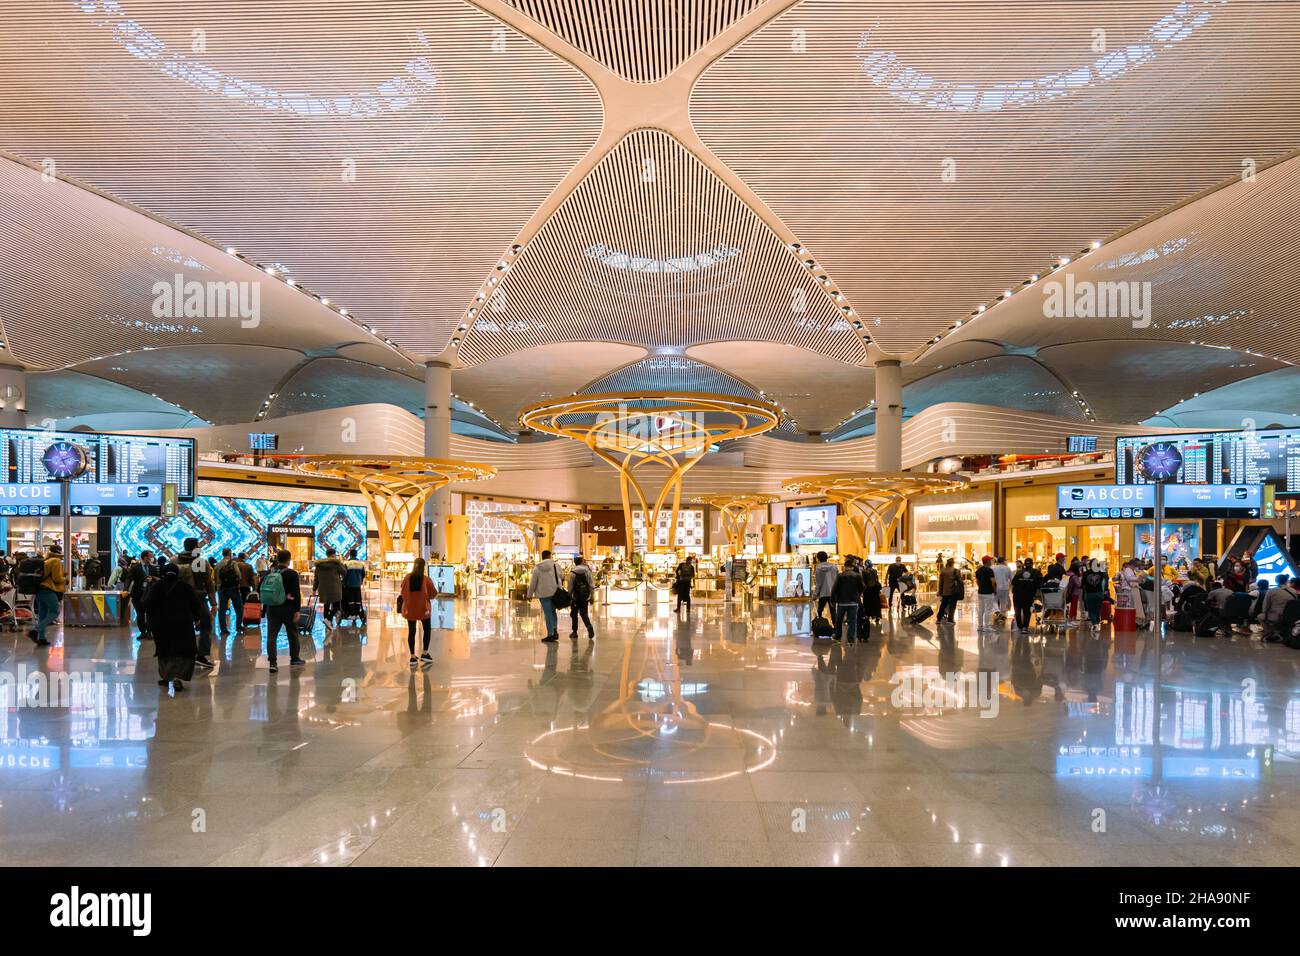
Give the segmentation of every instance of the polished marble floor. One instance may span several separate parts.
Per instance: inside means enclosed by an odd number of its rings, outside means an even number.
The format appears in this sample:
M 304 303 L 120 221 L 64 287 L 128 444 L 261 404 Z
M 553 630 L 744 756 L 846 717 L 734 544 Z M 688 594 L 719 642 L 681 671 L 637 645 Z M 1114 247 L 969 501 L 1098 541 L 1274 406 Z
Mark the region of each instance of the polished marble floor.
M 218 667 L 174 697 L 158 687 L 151 643 L 136 643 L 126 630 L 67 628 L 47 651 L 6 632 L 0 644 L 0 864 L 177 865 L 1294 865 L 1300 862 L 1300 653 L 1249 639 L 1209 640 L 1171 634 L 1160 667 L 1161 744 L 1155 746 L 1155 664 L 1148 636 L 1079 630 L 1018 640 L 1005 630 L 978 635 L 965 607 L 956 625 L 888 626 L 864 646 L 814 648 L 808 638 L 806 605 L 698 605 L 687 620 L 662 607 L 598 609 L 598 640 L 541 644 L 537 610 L 501 601 L 440 602 L 430 666 L 411 672 L 402 625 L 376 607 L 367 630 L 317 628 L 305 647 L 306 666 L 270 674 L 253 632 L 220 643 Z M 59 694 L 19 701 L 15 683 L 35 672 L 78 676 Z

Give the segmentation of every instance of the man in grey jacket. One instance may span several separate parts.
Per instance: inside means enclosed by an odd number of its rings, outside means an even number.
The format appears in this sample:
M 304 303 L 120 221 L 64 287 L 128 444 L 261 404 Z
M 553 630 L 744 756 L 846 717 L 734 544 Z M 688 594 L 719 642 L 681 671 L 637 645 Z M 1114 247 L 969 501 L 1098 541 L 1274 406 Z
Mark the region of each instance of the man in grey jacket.
M 1278 633 L 1286 607 L 1290 602 L 1300 597 L 1300 588 L 1297 581 L 1289 579 L 1285 574 L 1278 577 L 1278 586 L 1269 590 L 1265 596 L 1260 618 L 1263 628 L 1263 638 L 1272 642 L 1286 636 Z
M 557 617 L 553 599 L 560 585 L 560 574 L 558 564 L 552 559 L 550 550 L 544 550 L 541 555 L 542 559 L 533 569 L 527 592 L 528 599 L 536 596 L 543 611 L 546 633 L 543 642 L 555 643 L 559 641 Z
M 824 608 L 833 603 L 832 598 L 836 581 L 839 573 L 838 568 L 828 560 L 827 552 L 821 551 L 816 554 L 817 564 L 814 571 L 814 594 L 817 600 L 816 615 L 821 616 Z

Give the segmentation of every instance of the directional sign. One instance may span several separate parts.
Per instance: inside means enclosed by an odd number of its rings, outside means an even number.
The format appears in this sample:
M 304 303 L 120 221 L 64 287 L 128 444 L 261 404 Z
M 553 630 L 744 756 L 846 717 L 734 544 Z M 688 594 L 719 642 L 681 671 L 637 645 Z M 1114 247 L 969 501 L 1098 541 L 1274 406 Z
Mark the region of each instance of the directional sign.
M 1150 485 L 1091 485 L 1059 485 L 1057 510 L 1059 519 L 1072 520 L 1115 519 L 1141 519 L 1154 517 L 1155 489 Z
M 1259 485 L 1222 485 L 1178 484 L 1165 486 L 1165 507 L 1167 517 L 1236 518 L 1260 518 L 1263 507 L 1263 487 Z

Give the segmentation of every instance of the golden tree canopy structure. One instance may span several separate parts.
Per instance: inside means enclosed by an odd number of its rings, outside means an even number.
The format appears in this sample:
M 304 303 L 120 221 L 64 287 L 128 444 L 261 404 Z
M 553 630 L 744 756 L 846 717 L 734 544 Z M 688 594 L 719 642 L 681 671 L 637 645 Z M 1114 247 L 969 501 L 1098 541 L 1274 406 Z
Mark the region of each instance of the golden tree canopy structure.
M 666 391 L 641 391 L 577 395 L 541 401 L 523 408 L 518 421 L 527 428 L 584 442 L 594 453 L 619 471 L 628 553 L 633 551 L 632 493 L 646 517 L 649 547 L 653 548 L 659 516 L 671 494 L 672 505 L 667 547 L 674 546 L 683 474 L 719 443 L 759 434 L 779 426 L 782 416 L 778 406 L 760 399 L 715 394 Z M 657 496 L 648 499 L 639 470 L 652 463 L 666 468 L 668 476 Z
M 711 505 L 719 509 L 723 526 L 731 551 L 737 554 L 744 550 L 744 534 L 751 511 L 780 500 L 779 495 L 769 494 L 708 494 L 697 496 L 693 499 L 695 503 Z
M 839 504 L 844 515 L 850 522 L 868 552 L 890 549 L 894 533 L 906 511 L 907 503 L 910 498 L 923 494 L 955 491 L 968 486 L 968 479 L 960 476 L 909 472 L 849 472 L 797 477 L 783 482 L 782 489 L 787 492 L 827 498 Z
M 304 472 L 354 481 L 367 502 L 378 526 L 381 549 L 385 555 L 394 552 L 412 553 L 414 537 L 426 502 L 433 493 L 452 483 L 476 481 L 494 477 L 496 467 L 483 464 L 423 457 L 323 455 L 308 457 L 297 468 Z
M 554 529 L 571 521 L 588 521 L 591 515 L 580 512 L 571 512 L 539 510 L 535 511 L 507 512 L 496 513 L 494 517 L 508 522 L 519 528 L 530 556 L 537 552 L 539 541 L 545 542 L 542 546 L 542 550 L 548 550 L 554 533 Z

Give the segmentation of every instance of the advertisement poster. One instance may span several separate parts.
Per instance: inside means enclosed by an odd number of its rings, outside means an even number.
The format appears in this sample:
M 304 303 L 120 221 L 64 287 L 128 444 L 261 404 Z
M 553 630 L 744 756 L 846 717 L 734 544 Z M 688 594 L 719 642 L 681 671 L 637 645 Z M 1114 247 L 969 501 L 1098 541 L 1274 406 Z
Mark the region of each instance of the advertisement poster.
M 808 545 L 833 545 L 836 541 L 836 522 L 837 506 L 832 504 L 791 508 L 788 512 L 788 539 L 791 546 Z
M 806 567 L 788 568 L 782 567 L 777 569 L 777 580 L 776 597 L 780 599 L 789 598 L 807 598 L 811 592 L 811 569 Z
M 452 596 L 455 592 L 455 567 L 451 565 L 428 565 L 429 578 L 439 596 Z
M 1192 560 L 1200 555 L 1199 546 L 1200 522 L 1191 522 L 1166 522 L 1162 523 L 1163 539 L 1162 552 L 1166 563 L 1177 565 L 1184 562 L 1190 564 Z M 1134 557 L 1143 560 L 1152 560 L 1154 555 L 1153 546 L 1153 522 L 1134 524 Z

